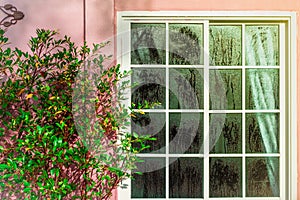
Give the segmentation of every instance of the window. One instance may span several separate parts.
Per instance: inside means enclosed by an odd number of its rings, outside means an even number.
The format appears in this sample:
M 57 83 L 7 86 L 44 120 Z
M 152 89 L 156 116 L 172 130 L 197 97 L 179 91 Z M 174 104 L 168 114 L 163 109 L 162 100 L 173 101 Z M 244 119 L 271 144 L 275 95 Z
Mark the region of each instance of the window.
M 291 173 L 296 173 L 295 141 L 296 123 L 291 109 L 295 109 L 295 97 L 293 97 L 295 78 L 294 48 L 291 41 L 295 39 L 293 34 L 292 19 L 293 13 L 261 13 L 261 18 L 258 13 L 245 12 L 241 13 L 177 12 L 120 12 L 118 18 L 118 50 L 119 62 L 124 68 L 133 70 L 131 82 L 135 84 L 131 91 L 130 102 L 135 104 L 136 109 L 145 102 L 153 106 L 143 109 L 145 114 L 138 115 L 132 119 L 131 131 L 141 134 L 151 133 L 158 139 L 148 144 L 152 147 L 139 155 L 145 162 L 139 164 L 139 169 L 144 175 L 136 175 L 134 180 L 129 182 L 130 187 L 126 190 L 119 189 L 121 199 L 233 199 L 296 199 L 296 177 Z

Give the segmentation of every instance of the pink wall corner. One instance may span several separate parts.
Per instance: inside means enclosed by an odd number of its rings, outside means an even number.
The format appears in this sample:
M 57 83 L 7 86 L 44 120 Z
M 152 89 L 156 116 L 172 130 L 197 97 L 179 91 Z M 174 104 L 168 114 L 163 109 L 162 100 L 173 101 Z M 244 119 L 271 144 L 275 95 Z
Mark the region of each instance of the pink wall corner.
M 82 0 L 70 0 L 66 1 L 56 0 L 47 1 L 43 0 L 5 0 L 0 4 L 4 5 L 7 4 L 11 4 L 15 6 L 18 10 L 24 13 L 24 18 L 15 24 L 8 28 L 7 33 L 6 33 L 9 38 L 12 47 L 19 46 L 17 47 L 24 50 L 28 50 L 27 44 L 31 36 L 34 36 L 37 28 L 42 29 L 40 28 L 47 29 L 58 30 L 61 36 L 67 35 L 71 37 L 71 40 L 79 44 L 83 44 L 83 7 Z

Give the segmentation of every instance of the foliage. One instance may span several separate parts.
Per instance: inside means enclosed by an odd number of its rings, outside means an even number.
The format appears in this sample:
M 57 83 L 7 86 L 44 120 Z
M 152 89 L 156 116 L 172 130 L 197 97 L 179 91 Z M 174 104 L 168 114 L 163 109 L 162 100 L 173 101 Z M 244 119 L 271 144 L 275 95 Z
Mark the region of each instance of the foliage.
M 122 81 L 129 73 L 120 71 L 120 65 L 113 66 L 106 70 L 103 69 L 103 63 L 108 58 L 101 54 L 93 59 L 93 63 L 102 69 L 102 75 L 95 79 L 97 89 L 92 99 L 97 118 L 91 121 L 88 115 L 83 115 L 76 125 L 74 119 L 80 111 L 74 105 L 72 110 L 72 95 L 84 102 L 86 97 L 73 92 L 73 88 L 81 82 L 76 82 L 77 74 L 86 57 L 91 53 L 99 52 L 106 44 L 94 45 L 93 51 L 85 45 L 79 48 L 66 36 L 59 40 L 57 32 L 48 30 L 37 30 L 37 36 L 30 39 L 29 45 L 31 52 L 24 52 L 19 49 L 5 48 L 8 40 L 0 29 L 0 75 L 1 79 L 0 96 L 0 193 L 1 199 L 10 199 L 14 197 L 21 199 L 110 199 L 112 192 L 124 178 L 130 177 L 128 171 L 135 168 L 134 163 L 140 160 L 134 155 L 145 148 L 144 141 L 152 139 L 148 136 L 133 138 L 130 134 L 123 131 L 129 123 L 129 112 L 119 99 L 122 95 L 112 98 L 117 92 L 122 92 L 128 86 L 128 82 Z M 89 141 L 89 134 L 84 137 L 78 133 L 78 128 L 86 128 L 86 124 L 95 124 L 91 127 L 93 139 L 94 151 L 85 143 Z M 139 148 L 132 147 L 135 142 L 142 143 Z M 121 90 L 117 90 L 120 85 Z

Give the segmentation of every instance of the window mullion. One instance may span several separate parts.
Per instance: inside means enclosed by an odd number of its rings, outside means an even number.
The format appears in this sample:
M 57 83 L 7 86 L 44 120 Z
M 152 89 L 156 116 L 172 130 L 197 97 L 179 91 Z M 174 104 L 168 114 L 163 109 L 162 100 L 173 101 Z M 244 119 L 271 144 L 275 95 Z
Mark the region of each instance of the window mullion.
M 204 138 L 203 142 L 204 152 L 204 168 L 203 187 L 204 198 L 205 200 L 209 199 L 209 25 L 208 21 L 204 23 L 204 51 L 204 118 L 203 116 L 204 122 Z
M 166 22 L 166 62 L 166 71 L 165 69 L 166 75 L 166 106 L 166 113 L 165 111 L 166 117 L 166 199 L 169 199 L 169 183 L 170 179 L 169 168 L 170 163 L 169 162 L 169 143 L 170 145 L 169 136 L 169 24 L 170 23 Z

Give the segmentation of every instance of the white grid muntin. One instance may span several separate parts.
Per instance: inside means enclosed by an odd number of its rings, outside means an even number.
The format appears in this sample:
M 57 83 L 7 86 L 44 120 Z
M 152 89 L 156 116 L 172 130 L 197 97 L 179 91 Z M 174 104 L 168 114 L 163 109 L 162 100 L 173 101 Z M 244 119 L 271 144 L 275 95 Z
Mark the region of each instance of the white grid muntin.
M 279 157 L 282 155 L 279 153 L 239 153 L 229 153 L 225 154 L 219 153 L 213 153 L 215 154 L 210 154 L 209 157 L 217 157 L 219 158 L 224 157 L 222 158 L 231 157 L 237 157 L 241 158 L 246 157 Z M 166 158 L 164 157 L 170 158 L 185 157 L 189 157 L 202 158 L 207 157 L 204 153 L 194 154 L 183 154 L 169 153 L 167 157 L 166 154 L 146 153 L 141 153 L 137 156 L 140 157 L 145 157 Z
M 170 69 L 183 68 L 196 68 L 203 69 L 204 67 L 204 65 L 172 65 L 168 64 L 168 65 Z M 158 64 L 149 65 L 149 64 L 144 65 L 132 64 L 131 63 L 130 67 L 135 68 L 140 68 L 141 66 L 147 68 L 147 67 L 150 68 L 162 68 L 166 67 L 166 65 Z
M 221 200 L 281 200 L 280 198 L 276 197 L 267 197 L 269 198 L 261 197 L 245 197 L 247 198 L 239 197 L 232 197 L 228 198 L 222 198 Z M 203 198 L 183 198 L 186 200 L 206 200 Z M 147 200 L 165 200 L 165 198 L 147 198 Z M 146 199 L 140 198 L 132 198 L 135 200 L 144 200 Z M 211 200 L 219 200 L 221 199 L 219 198 L 208 198 Z M 169 200 L 178 200 L 178 198 L 169 198 Z
M 169 159 L 169 145 L 168 145 L 170 140 L 169 135 L 169 114 L 166 114 L 166 128 L 165 132 L 166 138 L 166 158 L 165 156 L 166 164 L 166 175 L 165 179 L 166 183 L 165 185 L 166 187 L 165 192 L 166 190 L 166 197 L 168 200 L 169 196 L 169 176 L 170 178 L 169 169 L 170 163 L 168 157 Z M 170 110 L 169 109 L 169 87 L 170 89 L 169 80 L 169 67 L 167 67 L 169 62 L 169 24 L 170 23 L 166 22 L 166 67 L 165 65 L 166 71 L 166 111 Z
M 204 109 L 170 109 L 167 111 L 164 109 L 134 109 L 132 110 L 136 112 L 140 111 L 154 113 L 160 112 L 173 113 L 186 113 L 184 112 L 193 113 L 201 113 L 205 111 Z M 235 114 L 242 113 L 276 113 L 280 113 L 280 110 L 278 109 L 274 110 L 209 110 L 208 113 L 224 114 L 237 113 Z
M 210 66 L 208 67 L 212 70 L 217 69 L 217 70 L 224 69 L 254 69 L 252 68 L 259 69 L 278 69 L 281 67 L 279 66 Z
M 242 110 L 236 113 L 242 113 L 243 115 L 243 129 L 245 132 L 245 121 L 244 121 L 246 112 L 247 113 L 257 113 L 255 112 L 261 113 L 282 113 L 282 108 L 283 110 L 282 104 L 286 104 L 281 99 L 284 99 L 284 95 L 282 95 L 283 91 L 281 89 L 280 91 L 280 110 L 245 110 L 245 98 L 245 94 L 243 94 L 243 110 Z M 241 17 L 242 19 L 241 20 L 259 19 L 263 21 L 269 20 L 282 21 L 282 18 L 287 18 L 286 15 L 291 15 L 291 13 L 287 12 L 282 12 L 279 14 L 276 12 L 268 12 L 266 13 L 270 13 L 275 16 L 271 16 L 257 17 L 262 15 L 260 14 L 256 17 L 258 18 L 254 17 L 258 14 L 255 12 L 251 13 L 255 16 L 245 17 Z M 245 69 L 250 68 L 265 68 L 263 69 L 270 68 L 275 69 L 275 68 L 279 69 L 283 66 L 285 69 L 285 62 L 282 66 L 282 58 L 280 58 L 280 66 L 245 66 L 243 62 L 243 66 L 237 66 L 232 68 L 236 69 L 234 68 L 241 69 L 242 69 L 243 73 L 242 76 L 245 77 Z M 208 198 L 211 199 L 221 199 L 223 200 L 230 199 L 281 199 L 279 198 L 274 198 L 270 197 L 266 198 L 264 197 L 260 198 L 254 197 L 253 198 L 249 197 L 246 198 L 244 194 L 243 196 L 245 197 L 241 198 Z M 205 108 L 204 110 L 185 110 L 177 111 L 177 110 L 174 112 L 200 112 L 204 111 L 204 113 L 215 113 L 222 112 L 223 114 L 224 110 L 218 111 L 213 111 L 205 112 Z M 260 154 L 256 155 L 250 154 L 244 154 L 245 156 L 250 157 L 256 156 L 259 157 L 270 156 L 274 156 L 276 157 L 281 155 L 279 154 Z M 285 142 L 280 137 L 280 152 L 282 153 L 285 148 L 284 149 L 285 144 L 283 145 L 281 144 Z M 217 20 L 224 19 L 224 16 L 213 17 L 209 17 L 207 16 L 208 19 Z M 136 22 L 134 18 L 136 17 L 129 18 L 131 17 L 124 17 L 125 21 L 129 20 L 130 21 L 134 21 L 135 24 Z M 280 33 L 281 37 L 284 32 L 284 30 L 282 27 L 286 24 L 281 24 Z M 192 154 L 181 154 L 180 153 L 180 157 L 191 157 Z M 222 66 L 223 67 L 217 66 L 208 66 L 213 68 L 226 69 Z M 280 80 L 282 80 L 282 75 L 284 74 L 284 70 L 280 70 Z M 284 49 L 280 47 L 281 52 L 280 51 L 280 56 L 283 56 L 282 52 L 286 53 Z M 149 20 L 149 17 L 146 17 L 145 20 L 144 22 L 151 23 L 151 20 Z M 280 126 L 280 130 L 281 132 L 287 130 L 282 126 Z M 173 20 L 173 16 L 168 19 L 169 20 L 177 23 L 177 20 Z M 280 177 L 285 177 L 281 174 L 284 174 L 284 170 L 280 169 L 281 173 Z M 165 18 L 160 16 L 156 16 L 159 18 L 163 18 L 163 20 L 158 20 L 159 22 L 164 21 Z M 285 161 L 283 157 L 282 158 L 281 156 L 280 163 L 284 163 Z M 280 122 L 285 117 L 281 114 L 280 115 Z M 199 68 L 203 68 L 205 69 L 207 65 L 204 64 L 204 66 L 198 66 Z M 235 113 L 235 111 L 229 110 L 228 109 L 228 113 Z M 122 14 L 127 15 L 125 14 L 129 14 L 132 12 L 123 12 Z M 143 18 L 137 16 L 138 20 L 144 20 Z M 225 19 L 229 21 L 231 18 L 227 16 Z M 281 86 L 280 86 L 282 89 L 282 83 L 284 86 L 285 82 L 281 81 Z M 180 68 L 185 68 L 182 66 L 175 66 L 175 68 L 179 67 Z M 178 156 L 179 156 L 179 155 L 175 155 L 173 154 L 169 157 Z M 236 17 L 233 17 L 232 16 L 232 20 L 236 20 Z M 293 59 L 289 62 L 294 63 L 294 59 Z M 180 20 L 183 20 L 187 18 L 188 17 L 182 17 L 184 18 Z M 271 24 L 273 23 L 268 22 L 264 24 Z M 222 15 L 220 11 L 217 15 Z M 238 15 L 242 15 L 243 11 L 242 13 L 237 13 Z M 247 23 L 239 23 L 243 25 L 245 24 L 249 24 Z M 233 67 L 228 65 L 228 69 Z M 171 110 L 165 113 L 171 112 L 175 111 Z M 228 157 L 233 157 L 230 153 Z M 283 185 L 283 182 L 281 178 L 281 185 Z M 294 77 L 295 75 L 296 74 L 290 75 L 290 76 Z M 261 23 L 260 22 L 256 24 L 259 25 L 263 23 Z M 243 93 L 245 92 L 244 88 L 242 89 Z M 166 106 L 168 106 L 168 102 L 166 102 Z M 283 199 L 286 195 L 282 195 Z M 198 17 L 193 18 L 197 20 Z M 280 24 L 276 22 L 273 24 Z M 206 17 L 204 17 L 200 19 L 204 19 Z M 204 38 L 204 44 L 206 40 Z M 243 88 L 245 84 L 243 82 Z M 295 127 L 294 123 L 292 127 Z M 245 140 L 246 139 L 241 140 L 244 142 Z M 244 147 L 246 145 L 242 145 L 244 149 Z M 142 157 L 145 154 L 141 154 Z M 157 154 L 155 154 L 154 156 L 155 158 Z M 297 192 L 293 192 L 294 195 Z M 134 199 L 138 200 L 138 198 L 134 198 Z M 290 35 L 294 35 L 292 34 L 289 32 Z M 251 22 L 250 24 L 255 24 Z M 242 151 L 245 152 L 245 149 Z M 290 22 L 289 20 L 289 24 L 290 26 Z M 246 45 L 242 45 L 243 47 Z M 150 110 L 146 110 L 144 111 L 148 111 Z M 242 155 L 238 155 L 236 156 L 240 156 Z M 172 67 L 174 66 L 169 65 Z M 168 63 L 165 64 L 168 65 Z M 281 161 L 284 160 L 284 162 Z M 243 191 L 245 191 L 244 188 Z M 153 14 L 152 12 L 151 15 Z M 205 27 L 204 30 L 205 32 Z M 290 36 L 289 39 L 290 41 Z M 168 52 L 167 55 L 168 57 Z M 290 71 L 288 72 L 291 73 Z M 168 80 L 167 83 L 168 85 Z M 243 165 L 245 164 L 244 162 Z
M 246 99 L 246 79 L 244 78 L 242 78 L 242 152 L 245 153 L 246 151 L 246 136 L 245 132 L 246 128 L 246 111 L 245 113 L 246 107 L 246 103 L 245 105 Z M 242 66 L 244 66 L 245 66 L 246 62 L 246 56 L 244 52 L 246 52 L 245 32 L 246 32 L 245 26 L 247 25 L 243 24 L 242 25 Z M 245 197 L 246 195 L 246 170 L 243 170 L 242 173 L 242 196 Z M 247 156 L 243 155 L 242 160 L 242 168 L 244 169 L 246 165 L 246 157 Z M 242 77 L 246 77 L 246 71 L 245 67 L 243 67 L 242 70 Z

